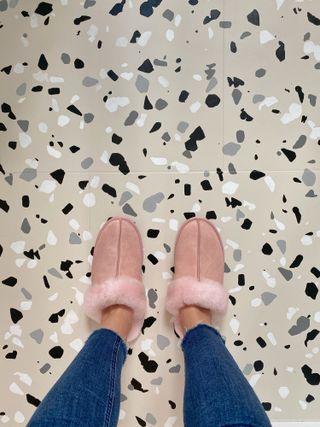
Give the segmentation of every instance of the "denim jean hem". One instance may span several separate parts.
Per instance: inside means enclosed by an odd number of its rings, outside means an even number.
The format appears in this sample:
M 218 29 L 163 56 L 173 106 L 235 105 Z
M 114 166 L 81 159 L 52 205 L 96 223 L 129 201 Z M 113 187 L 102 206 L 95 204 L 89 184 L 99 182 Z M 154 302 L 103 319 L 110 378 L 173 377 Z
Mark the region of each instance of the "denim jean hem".
M 121 349 L 122 347 L 123 356 L 124 354 L 124 359 L 123 363 L 124 363 L 127 357 L 128 349 L 127 343 L 126 342 L 119 334 L 112 330 L 108 328 L 104 328 L 102 327 L 97 329 L 92 332 L 89 338 L 90 338 L 96 335 L 101 335 L 101 339 L 103 339 L 103 335 L 106 333 L 110 335 L 114 335 L 115 338 L 119 340 L 120 344 Z
M 224 343 L 225 343 L 225 339 L 221 334 L 214 326 L 204 323 L 200 323 L 188 329 L 185 333 L 181 340 L 180 345 L 181 349 L 185 349 L 184 348 L 189 339 L 191 339 L 192 334 L 199 329 L 208 329 L 212 331 L 218 336 L 220 337 L 223 342 Z

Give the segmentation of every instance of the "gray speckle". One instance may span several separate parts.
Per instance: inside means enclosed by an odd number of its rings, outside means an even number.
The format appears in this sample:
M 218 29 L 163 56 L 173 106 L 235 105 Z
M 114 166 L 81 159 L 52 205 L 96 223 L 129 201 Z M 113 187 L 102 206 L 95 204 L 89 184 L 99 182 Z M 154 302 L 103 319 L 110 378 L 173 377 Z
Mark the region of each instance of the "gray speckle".
M 210 172 L 207 170 L 205 170 L 204 173 L 204 177 L 209 177 L 210 176 Z
M 193 158 L 192 157 L 192 155 L 190 151 L 186 150 L 182 153 L 183 155 L 183 156 L 189 159 Z
M 81 240 L 79 236 L 75 232 L 71 232 L 70 236 L 69 237 L 69 243 L 72 244 L 81 244 Z
M 293 275 L 292 271 L 289 270 L 282 267 L 279 267 L 278 269 L 284 278 L 288 281 L 292 279 Z
M 236 220 L 238 221 L 243 218 L 245 218 L 245 214 L 239 209 L 237 209 L 236 214 Z
M 244 375 L 248 375 L 252 372 L 253 366 L 251 363 L 247 363 L 243 369 L 243 371 L 242 371 Z
M 163 245 L 167 253 L 170 253 L 171 252 L 171 248 L 168 244 L 164 243 Z
M 86 123 L 90 123 L 92 122 L 94 118 L 94 114 L 90 113 L 85 113 L 84 116 L 84 122 Z
M 25 168 L 22 172 L 19 177 L 20 178 L 23 180 L 28 182 L 32 180 L 37 177 L 37 170 L 32 168 Z
M 86 76 L 83 80 L 82 82 L 83 86 L 87 87 L 91 87 L 96 85 L 98 82 L 98 80 L 92 77 L 88 76 Z
M 50 369 L 51 365 L 49 363 L 45 363 L 40 369 L 40 371 L 43 375 L 45 373 Z
M 232 24 L 232 22 L 230 21 L 220 21 L 219 24 L 220 28 L 231 28 Z
M 228 266 L 226 262 L 224 264 L 224 271 L 225 273 L 229 273 L 231 270 L 229 266 Z
M 124 123 L 125 126 L 129 126 L 134 124 L 139 115 L 138 112 L 133 110 L 134 111 L 131 111 L 129 115 L 126 119 Z
M 134 388 L 132 384 L 130 384 L 132 383 L 128 384 L 128 389 L 130 390 L 134 390 Z
M 156 300 L 157 302 L 158 296 L 156 292 L 153 288 L 152 288 L 148 290 L 148 294 L 149 306 L 152 308 L 156 308 L 155 304 Z
M 168 132 L 166 132 L 162 135 L 162 139 L 167 142 L 168 142 L 172 139 L 171 138 Z
M 178 364 L 174 366 L 169 369 L 169 372 L 172 373 L 179 373 L 181 368 L 180 364 Z
M 243 130 L 239 130 L 236 132 L 236 136 L 237 142 L 242 143 L 244 141 L 245 135 L 244 131 Z
M 152 425 L 156 425 L 157 420 L 156 419 L 151 413 L 147 413 L 146 416 L 146 422 L 147 422 Z
M 31 300 L 32 299 L 32 295 L 24 288 L 22 288 L 21 291 L 24 296 L 27 300 Z
M 62 275 L 54 268 L 50 268 L 49 270 L 48 268 L 48 273 L 55 277 L 60 278 L 58 279 L 62 279 Z
M 85 0 L 84 7 L 86 9 L 95 5 L 96 4 L 96 0 Z
M 31 227 L 29 223 L 27 218 L 24 218 L 22 223 L 21 225 L 21 229 L 24 233 L 28 234 L 30 232 L 31 228 Z
M 250 23 L 256 26 L 259 26 L 260 24 L 260 17 L 258 11 L 255 9 L 247 15 L 247 18 Z
M 313 189 L 309 190 L 306 194 L 305 197 L 317 197 L 317 195 L 315 194 Z
M 256 70 L 255 75 L 255 76 L 259 78 L 263 77 L 266 73 L 266 70 L 262 68 L 260 68 Z
M 187 123 L 188 122 L 183 121 L 179 122 L 179 123 L 177 127 L 177 130 L 182 133 L 184 133 L 188 127 L 190 125 Z
M 270 304 L 277 296 L 277 295 L 270 292 L 263 292 L 261 296 L 261 298 L 263 302 L 266 306 Z
M 298 139 L 293 146 L 293 149 L 298 149 L 304 146 L 306 142 L 307 138 L 305 135 L 300 135 Z
M 5 177 L 5 181 L 10 185 L 14 184 L 13 183 L 13 175 L 11 172 L 9 175 Z
M 7 10 L 8 6 L 7 0 L 1 0 L 0 3 L 0 11 L 2 12 Z
M 125 395 L 121 393 L 120 396 L 120 402 L 126 401 L 127 400 L 127 396 L 125 396 Z
M 173 20 L 174 16 L 174 15 L 173 11 L 172 11 L 168 9 L 167 9 L 163 12 L 162 16 L 171 22 Z
M 240 37 L 241 41 L 242 40 L 250 36 L 251 34 L 251 32 L 246 31 L 242 33 Z
M 241 91 L 238 89 L 234 89 L 232 92 L 232 97 L 235 104 L 238 105 L 239 101 L 240 102 L 242 95 Z
M 302 178 L 303 183 L 308 186 L 313 186 L 316 180 L 316 176 L 314 172 L 306 168 L 303 173 Z
M 169 104 L 166 101 L 160 98 L 156 101 L 155 106 L 155 108 L 160 111 L 161 110 L 162 110 Z
M 135 83 L 137 90 L 141 93 L 145 93 L 148 91 L 149 87 L 149 81 L 144 77 L 140 75 L 138 75 Z
M 21 86 L 20 84 L 16 90 L 16 94 L 19 96 L 24 96 L 26 92 L 27 85 L 26 83 L 22 83 Z
M 124 191 L 121 196 L 119 203 L 119 206 L 121 206 L 128 201 L 133 197 L 131 193 L 128 191 Z
M 218 82 L 216 78 L 214 76 L 209 82 L 207 87 L 206 89 L 206 93 L 210 92 L 217 84 Z
M 316 106 L 316 104 L 317 96 L 313 95 L 314 94 L 309 94 L 308 97 L 309 101 L 311 106 Z
M 93 163 L 93 159 L 90 157 L 88 157 L 84 159 L 81 163 L 81 167 L 84 169 L 88 169 Z
M 18 3 L 19 0 L 10 0 L 9 3 L 9 7 L 11 8 L 15 8 Z
M 279 240 L 275 243 L 277 243 L 277 245 L 282 253 L 283 255 L 286 251 L 286 241 L 284 240 Z
M 61 55 L 61 59 L 64 64 L 69 64 L 70 62 L 70 56 L 66 53 L 62 53 Z
M 233 253 L 234 260 L 237 262 L 241 261 L 241 250 L 239 249 L 235 249 Z
M 240 150 L 241 146 L 238 144 L 233 142 L 229 142 L 223 146 L 223 150 L 222 150 L 225 155 L 228 155 L 232 156 L 236 155 L 239 150 Z
M 257 94 L 253 96 L 253 103 L 255 104 L 261 102 L 265 99 L 265 96 L 260 94 Z
M 296 325 L 294 325 L 289 329 L 288 333 L 292 336 L 297 335 L 302 332 L 308 329 L 310 325 L 310 319 L 304 316 L 300 316 L 297 320 Z
M 161 384 L 163 380 L 163 378 L 162 377 L 158 377 L 153 379 L 149 382 L 153 385 L 161 385 Z
M 237 173 L 235 168 L 233 164 L 231 163 L 229 163 L 228 166 L 228 170 L 231 175 L 234 174 L 236 174 Z
M 154 60 L 154 65 L 159 66 L 167 67 L 166 66 L 168 65 L 167 61 L 157 59 L 156 57 Z
M 17 120 L 17 122 L 19 126 L 23 132 L 27 132 L 29 127 L 29 121 L 27 120 Z
M 162 335 L 158 334 L 157 337 L 157 344 L 160 349 L 160 350 L 164 350 L 165 348 L 169 346 L 170 342 L 170 340 L 166 337 Z
M 38 329 L 33 331 L 30 333 L 30 335 L 38 344 L 42 344 L 41 343 L 43 339 L 44 333 L 42 330 L 42 329 Z
M 137 216 L 137 214 L 133 209 L 127 202 L 125 205 L 123 205 L 122 209 L 125 214 L 135 217 Z
M 150 196 L 144 200 L 143 204 L 143 208 L 145 211 L 150 212 L 150 213 L 155 211 L 157 207 L 157 204 L 161 202 L 164 198 L 164 194 L 161 192 L 159 192 L 155 194 Z

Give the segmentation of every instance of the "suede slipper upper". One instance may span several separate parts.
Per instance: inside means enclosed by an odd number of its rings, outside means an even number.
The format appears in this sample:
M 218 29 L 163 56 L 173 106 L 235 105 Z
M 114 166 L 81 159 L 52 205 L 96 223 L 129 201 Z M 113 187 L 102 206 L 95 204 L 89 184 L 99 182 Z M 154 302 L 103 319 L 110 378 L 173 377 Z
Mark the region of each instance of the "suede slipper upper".
M 92 265 L 91 282 L 92 284 L 86 292 L 84 300 L 84 310 L 87 316 L 99 323 L 101 319 L 102 312 L 106 307 L 117 304 L 125 305 L 129 307 L 133 310 L 133 320 L 132 327 L 127 337 L 126 341 L 132 341 L 139 335 L 144 321 L 146 306 L 146 300 L 145 289 L 142 283 L 142 274 L 141 270 L 143 259 L 143 248 L 140 233 L 132 221 L 122 217 L 113 217 L 104 224 L 97 237 L 95 245 Z
M 173 280 L 168 285 L 166 300 L 166 308 L 173 316 L 172 320 L 176 331 L 180 337 L 184 335 L 179 319 L 179 312 L 182 307 L 188 305 L 196 305 L 203 308 L 210 309 L 215 315 L 221 315 L 226 312 L 228 304 L 228 293 L 223 286 L 224 264 L 224 253 L 222 241 L 218 231 L 211 222 L 203 218 L 192 218 L 185 222 L 181 227 L 178 233 L 175 246 L 175 255 L 174 260 L 175 272 Z

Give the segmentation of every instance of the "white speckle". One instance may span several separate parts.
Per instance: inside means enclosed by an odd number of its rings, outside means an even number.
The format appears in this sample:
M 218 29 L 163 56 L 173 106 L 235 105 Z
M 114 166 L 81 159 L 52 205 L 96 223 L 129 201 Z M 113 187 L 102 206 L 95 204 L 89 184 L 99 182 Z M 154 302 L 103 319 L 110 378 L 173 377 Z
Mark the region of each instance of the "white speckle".
M 272 332 L 268 332 L 267 335 L 267 337 L 271 343 L 271 344 L 275 346 L 277 343 L 275 338 Z
M 274 192 L 275 188 L 275 183 L 273 179 L 269 176 L 268 175 L 264 177 L 264 181 L 267 185 L 271 192 Z
M 32 384 L 32 380 L 30 376 L 28 374 L 19 372 L 15 372 L 14 374 L 15 376 L 19 376 L 19 380 L 24 383 L 28 385 L 29 386 L 33 385 Z
M 200 108 L 201 107 L 201 103 L 198 101 L 197 101 L 190 106 L 190 111 L 193 113 L 197 112 Z
M 318 323 L 320 323 L 320 311 L 319 311 L 315 313 L 314 316 L 314 321 Z
M 146 46 L 152 34 L 152 32 L 148 31 L 144 32 L 143 32 L 137 41 L 137 44 L 142 47 Z
M 20 309 L 26 311 L 30 310 L 32 306 L 32 300 L 27 300 L 29 301 L 22 301 L 20 304 Z
M 312 53 L 313 53 L 315 44 L 310 40 L 308 40 L 304 42 L 304 53 L 308 55 Z
M 192 207 L 191 212 L 196 213 L 201 211 L 201 208 L 199 204 L 198 203 L 194 203 Z
M 285 0 L 276 0 L 277 8 L 277 10 L 279 10 L 281 6 L 282 6 Z
M 183 173 L 187 173 L 189 170 L 190 169 L 189 166 L 179 162 L 175 161 L 171 163 L 171 166 L 175 167 L 178 172 Z
M 260 298 L 256 298 L 251 301 L 251 306 L 253 307 L 257 307 L 261 305 L 262 300 Z
M 276 97 L 272 96 L 270 97 L 265 97 L 265 98 L 259 105 L 259 109 L 260 111 L 263 107 L 264 106 L 269 107 L 277 103 L 278 101 L 278 99 Z
M 117 38 L 116 42 L 116 46 L 119 47 L 127 47 L 128 43 L 128 39 L 125 37 L 120 37 L 118 38 Z
M 162 272 L 162 276 L 163 280 L 171 280 L 173 276 L 172 275 L 170 272 Z
M 266 281 L 267 285 L 272 288 L 274 288 L 276 285 L 276 279 L 270 275 L 267 271 L 263 270 L 265 271 L 262 271 L 262 275 Z
M 10 421 L 10 418 L 6 415 L 2 415 L 1 417 L 1 421 L 4 425 L 5 424 Z
M 22 63 L 18 63 L 14 66 L 13 71 L 13 72 L 17 74 L 21 74 L 24 73 L 24 67 Z
M 285 230 L 286 226 L 285 228 L 285 225 L 275 218 L 274 220 L 276 225 L 278 229 L 282 231 Z
M 263 375 L 260 373 L 255 373 L 257 374 L 253 374 L 249 380 L 250 385 L 253 387 L 255 386 L 255 385 L 261 377 Z
M 71 348 L 75 350 L 77 352 L 79 352 L 82 348 L 84 345 L 83 341 L 79 338 L 77 338 L 71 342 L 69 343 L 71 344 L 69 344 Z
M 150 358 L 156 356 L 156 353 L 152 350 L 151 346 L 152 347 L 153 340 L 151 339 L 146 339 L 142 341 L 141 342 L 141 347 L 142 351 L 146 352 Z
M 19 133 L 19 142 L 22 148 L 26 148 L 27 147 L 32 143 L 32 139 L 31 138 L 28 134 L 24 133 L 20 132 L 22 133 Z
M 55 190 L 57 186 L 57 184 L 55 181 L 51 180 L 44 180 L 41 184 L 39 188 L 39 191 L 44 193 L 49 194 Z
M 140 190 L 138 186 L 135 184 L 131 182 L 127 182 L 126 185 L 126 187 L 127 189 L 132 191 L 137 194 L 140 194 Z
M 251 211 L 256 209 L 256 205 L 253 203 L 247 202 L 249 201 L 244 200 L 243 202 L 243 206 L 245 207 L 249 207 L 247 208 Z
M 237 334 L 239 329 L 240 323 L 238 319 L 234 318 L 233 317 L 230 321 L 229 326 L 230 324 L 231 329 L 234 334 Z
M 280 413 L 278 412 L 282 412 L 282 409 L 276 406 L 274 407 L 274 411 Z
M 30 168 L 36 169 L 38 168 L 38 164 L 39 162 L 35 159 L 26 159 L 25 162 Z
M 169 228 L 174 231 L 177 231 L 178 229 L 178 221 L 175 219 L 170 219 L 169 222 Z
M 201 81 L 202 79 L 201 75 L 197 74 L 194 74 L 193 77 L 193 79 L 197 81 Z
M 208 38 L 211 39 L 214 37 L 214 33 L 211 27 L 208 27 Z
M 49 79 L 50 82 L 53 83 L 62 83 L 64 82 L 64 78 L 63 77 L 55 76 L 51 76 Z
M 73 333 L 73 329 L 71 325 L 76 323 L 80 320 L 79 319 L 76 313 L 72 310 L 70 310 L 64 318 L 61 327 L 61 332 L 64 334 L 71 334 Z
M 182 20 L 181 15 L 177 14 L 174 19 L 175 26 L 178 27 L 180 25 L 181 21 Z
M 158 165 L 166 165 L 167 163 L 167 159 L 162 157 L 151 157 L 150 160 L 151 160 L 153 164 Z
M 99 176 L 95 176 L 90 180 L 90 184 L 91 188 L 98 188 L 100 182 L 100 178 Z
M 284 267 L 286 264 L 286 258 L 283 256 L 282 256 L 279 261 L 281 266 Z
M 120 78 L 121 77 L 126 80 L 129 81 L 133 78 L 134 74 L 131 72 L 124 72 L 120 74 Z
M 174 37 L 174 31 L 172 29 L 168 29 L 166 32 L 166 38 L 169 42 L 173 41 Z
M 75 290 L 75 298 L 77 302 L 80 305 L 78 306 L 82 306 L 83 305 L 84 297 L 83 293 L 76 288 L 77 287 L 72 287 L 73 290 Z
M 112 128 L 111 126 L 108 126 L 105 130 L 106 133 L 109 134 L 111 133 L 113 129 Z
M 304 235 L 300 240 L 302 244 L 302 245 L 307 246 L 313 245 L 312 244 L 313 240 L 312 241 L 312 237 L 308 235 Z
M 48 129 L 48 127 L 46 123 L 42 122 L 41 121 L 38 125 L 38 127 L 39 131 L 43 133 L 47 133 Z
M 83 237 L 84 241 L 86 241 L 91 240 L 93 236 L 92 235 L 89 231 L 85 230 L 84 232 L 83 230 Z
M 107 164 L 109 160 L 109 156 L 107 152 L 105 151 L 104 150 L 100 158 L 100 159 L 103 163 Z
M 49 339 L 55 343 L 58 343 L 58 337 L 57 332 L 55 332 L 49 336 Z
M 175 416 L 170 416 L 166 421 L 164 425 L 164 427 L 170 427 L 174 426 L 175 422 L 176 424 L 177 417 Z M 159 394 L 159 390 L 157 386 L 156 389 L 158 389 L 158 393 L 156 394 Z
M 21 267 L 25 262 L 27 260 L 23 259 L 19 259 L 21 258 L 17 259 L 16 258 L 15 263 L 18 268 L 22 268 Z
M 98 27 L 95 25 L 93 24 L 92 23 L 87 31 L 87 33 L 89 37 L 89 41 L 92 43 L 96 38 L 96 36 L 98 32 Z
M 286 316 L 288 320 L 291 320 L 295 314 L 299 311 L 299 308 L 295 307 L 289 307 L 287 311 L 287 315 Z
M 285 113 L 280 119 L 283 124 L 287 124 L 291 122 L 300 117 L 301 113 L 302 113 L 302 109 L 301 105 L 296 103 L 292 103 L 289 108 L 289 113 Z
M 63 154 L 49 145 L 47 147 L 47 151 L 49 155 L 58 159 L 61 158 L 62 155 Z
M 138 127 L 143 127 L 145 122 L 146 117 L 147 119 L 147 114 L 145 113 L 141 113 L 135 123 Z
M 307 409 L 307 403 L 305 401 L 299 400 L 299 403 L 302 409 L 305 410 Z
M 160 260 L 164 260 L 166 258 L 166 254 L 160 251 L 155 251 L 154 254 L 154 256 Z
M 260 44 L 264 44 L 274 39 L 275 38 L 269 31 L 265 30 L 261 30 L 260 33 Z
M 166 221 L 165 219 L 161 218 L 152 218 L 152 222 L 159 223 L 165 223 Z
M 86 284 L 90 285 L 91 283 L 90 277 L 89 279 L 85 274 L 84 276 L 82 276 L 79 280 L 80 282 Z
M 233 241 L 229 239 L 227 239 L 226 242 L 226 244 L 232 248 L 233 250 L 234 248 L 234 250 L 239 248 L 239 244 L 238 243 Z
M 9 389 L 12 393 L 19 395 L 24 395 L 24 394 L 20 387 L 14 382 L 10 384 Z
M 312 139 L 318 139 L 320 136 L 320 127 L 316 127 L 314 122 L 313 122 L 310 120 L 308 120 L 307 123 L 310 126 L 311 130 L 311 134 L 308 136 Z
M 29 260 L 27 263 L 27 268 L 32 269 L 36 267 L 38 263 L 39 262 L 35 259 L 33 260 Z
M 231 181 L 229 181 L 224 184 L 223 183 L 222 190 L 223 194 L 232 195 L 236 192 L 239 186 L 239 184 Z
M 54 98 L 52 98 L 51 103 L 52 103 L 52 107 L 55 112 L 59 112 L 59 108 L 58 101 Z
M 230 216 L 228 217 L 221 217 L 221 219 L 222 223 L 226 223 L 231 221 L 232 219 L 232 217 Z
M 158 79 L 158 81 L 162 87 L 166 87 L 165 88 L 169 86 L 169 82 L 168 81 L 165 77 L 161 76 L 159 76 Z
M 118 106 L 123 107 L 129 104 L 130 102 L 128 97 L 110 97 L 105 103 L 105 105 L 108 111 L 111 112 L 115 112 L 118 110 Z
M 57 237 L 55 235 L 52 230 L 49 230 L 47 237 L 47 241 L 49 245 L 56 245 L 57 241 Z
M 67 116 L 63 115 L 60 115 L 57 122 L 60 127 L 64 127 L 65 126 L 69 123 L 71 119 Z
M 21 254 L 24 250 L 26 242 L 24 241 L 14 241 L 16 242 L 12 242 L 12 245 L 11 243 L 10 247 L 16 254 Z
M 123 420 L 125 417 L 126 416 L 126 412 L 124 410 L 120 408 L 119 415 L 119 420 Z
M 13 344 L 22 348 L 24 348 L 24 346 L 21 341 L 21 340 L 16 337 L 14 337 L 13 339 L 12 337 L 12 342 Z
M 281 398 L 285 399 L 289 395 L 289 391 L 288 387 L 284 386 L 280 386 L 282 387 L 279 387 L 278 392 Z
M 92 193 L 87 193 L 83 198 L 83 202 L 85 206 L 90 207 L 91 207 L 95 206 L 96 202 L 96 199 L 94 194 Z
M 78 230 L 80 227 L 79 223 L 74 219 L 72 219 L 69 221 L 69 225 L 75 230 Z
M 25 420 L 25 418 L 23 414 L 19 411 L 17 411 L 14 416 L 14 420 L 18 423 L 23 423 Z

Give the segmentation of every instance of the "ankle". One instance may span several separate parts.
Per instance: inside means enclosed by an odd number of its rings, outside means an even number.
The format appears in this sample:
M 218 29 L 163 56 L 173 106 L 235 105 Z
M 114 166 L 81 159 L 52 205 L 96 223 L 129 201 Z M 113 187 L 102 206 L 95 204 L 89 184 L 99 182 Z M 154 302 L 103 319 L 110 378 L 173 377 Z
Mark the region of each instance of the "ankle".
M 124 305 L 113 305 L 104 309 L 102 312 L 101 322 L 100 323 L 102 327 L 113 330 L 115 332 L 119 335 L 125 340 L 130 330 L 132 325 L 133 313 L 132 309 Z
M 182 328 L 185 333 L 187 330 L 192 328 L 200 323 L 205 324 L 211 325 L 212 318 L 211 311 L 195 305 L 188 305 L 181 308 L 179 313 L 180 323 Z

